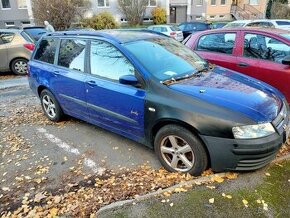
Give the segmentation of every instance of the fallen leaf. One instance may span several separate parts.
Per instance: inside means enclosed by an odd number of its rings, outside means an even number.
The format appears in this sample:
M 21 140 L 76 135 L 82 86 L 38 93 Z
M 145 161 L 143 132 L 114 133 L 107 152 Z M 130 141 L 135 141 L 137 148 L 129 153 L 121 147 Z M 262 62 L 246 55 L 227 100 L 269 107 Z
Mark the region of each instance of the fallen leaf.
M 248 201 L 244 199 L 242 201 L 245 207 L 248 207 Z
M 34 202 L 40 203 L 39 202 L 43 199 L 45 199 L 47 197 L 42 193 L 37 193 L 34 198 Z
M 269 173 L 265 173 L 266 176 L 271 176 L 271 174 Z
M 58 209 L 56 208 L 51 208 L 53 209 L 49 209 L 51 210 L 49 211 L 51 216 L 54 217 L 57 215 Z
M 212 179 L 212 181 L 220 183 L 224 182 L 224 179 L 222 177 L 215 175 Z
M 175 204 L 172 203 L 170 203 L 170 207 L 171 207 Z
M 209 203 L 213 204 L 215 200 L 216 199 L 213 198 L 209 199 Z

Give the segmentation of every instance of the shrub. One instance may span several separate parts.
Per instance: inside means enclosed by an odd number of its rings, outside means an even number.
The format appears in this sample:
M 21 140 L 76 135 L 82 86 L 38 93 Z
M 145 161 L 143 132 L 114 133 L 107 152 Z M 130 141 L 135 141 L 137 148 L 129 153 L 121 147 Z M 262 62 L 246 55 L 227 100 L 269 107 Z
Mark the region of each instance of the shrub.
M 271 13 L 271 18 L 274 19 L 290 19 L 290 7 L 289 9 L 288 4 L 283 4 L 279 2 L 275 2 L 272 4 Z
M 158 7 L 154 9 L 153 9 L 151 13 L 153 17 L 153 20 L 154 24 L 165 24 L 167 20 L 166 17 L 166 10 L 163 8 Z
M 106 29 L 113 29 L 118 27 L 118 25 L 111 13 L 107 12 L 102 12 L 90 18 L 83 19 L 82 22 L 82 27 L 88 28 L 92 28 L 97 30 Z

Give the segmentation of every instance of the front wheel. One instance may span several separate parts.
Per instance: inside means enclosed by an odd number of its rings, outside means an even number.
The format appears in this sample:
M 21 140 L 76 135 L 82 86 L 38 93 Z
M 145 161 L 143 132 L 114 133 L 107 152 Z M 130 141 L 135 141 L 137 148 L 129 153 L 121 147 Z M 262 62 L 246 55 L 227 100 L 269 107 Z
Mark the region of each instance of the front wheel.
M 173 172 L 179 172 L 188 173 L 197 176 L 201 174 L 207 167 L 208 163 L 208 159 L 207 154 L 203 145 L 201 141 L 193 134 L 185 128 L 177 125 L 168 125 L 161 128 L 157 134 L 154 143 L 155 151 L 160 161 L 166 170 Z
M 63 112 L 58 102 L 51 92 L 48 90 L 46 89 L 42 91 L 40 97 L 42 108 L 46 116 L 52 121 L 56 122 L 60 121 L 63 116 Z

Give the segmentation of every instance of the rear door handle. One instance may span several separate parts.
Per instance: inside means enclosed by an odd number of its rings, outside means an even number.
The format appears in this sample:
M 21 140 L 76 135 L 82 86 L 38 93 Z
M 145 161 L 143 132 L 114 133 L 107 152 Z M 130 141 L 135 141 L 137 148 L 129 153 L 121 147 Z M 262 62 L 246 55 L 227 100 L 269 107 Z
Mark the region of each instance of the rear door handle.
M 238 66 L 243 67 L 248 67 L 249 65 L 248 64 L 244 62 L 240 62 L 239 64 L 238 62 Z
M 91 80 L 92 81 L 86 81 L 86 83 L 90 86 L 97 86 L 97 83 L 95 81 Z

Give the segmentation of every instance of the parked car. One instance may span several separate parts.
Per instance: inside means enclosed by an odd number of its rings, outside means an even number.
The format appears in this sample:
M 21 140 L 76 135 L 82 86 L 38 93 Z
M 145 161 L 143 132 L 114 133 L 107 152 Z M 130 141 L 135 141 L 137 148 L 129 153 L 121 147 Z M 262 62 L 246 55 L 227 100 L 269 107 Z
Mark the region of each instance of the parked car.
M 36 41 L 38 41 L 42 35 L 46 34 L 47 33 L 47 29 L 46 31 L 45 27 L 41 26 L 26 26 L 28 27 L 23 27 L 23 31 L 24 31 L 31 37 Z
M 210 24 L 202 22 L 186 22 L 179 24 L 178 27 L 183 33 L 184 38 L 185 38 L 191 34 L 199 31 L 202 31 L 210 29 Z
M 127 30 L 107 30 L 105 31 L 87 32 L 81 31 L 52 33 L 42 37 L 35 50 L 29 63 L 29 83 L 32 90 L 40 99 L 43 110 L 48 119 L 52 121 L 59 121 L 64 113 L 99 126 L 153 148 L 164 167 L 170 171 L 177 171 L 199 175 L 210 166 L 214 171 L 233 170 L 253 170 L 264 166 L 274 159 L 279 149 L 288 136 L 289 109 L 285 99 L 280 92 L 268 85 L 257 80 L 224 68 L 210 65 L 185 46 L 169 37 L 147 31 Z
M 11 70 L 14 73 L 18 75 L 27 75 L 27 64 L 30 57 L 34 48 L 34 43 L 33 39 L 22 30 L 12 29 L 0 29 L 0 72 L 3 72 Z
M 162 33 L 175 39 L 180 42 L 184 40 L 183 34 L 181 30 L 176 26 L 172 25 L 151 25 L 153 26 L 149 26 L 148 29 L 154 31 L 161 33 Z
M 248 27 L 255 27 L 272 28 L 276 28 L 286 30 L 290 30 L 290 20 L 280 19 L 273 20 L 267 19 L 263 19 L 265 20 L 239 20 L 231 22 L 224 26 L 223 28 L 229 28 Z
M 184 44 L 198 53 L 202 57 L 206 59 L 210 62 L 245 74 L 256 78 L 270 84 L 281 91 L 286 97 L 288 102 L 290 102 L 290 33 L 286 31 L 275 29 L 276 30 L 262 29 L 240 28 L 236 29 L 227 29 L 207 31 L 205 32 L 193 35 Z
M 214 23 L 213 23 L 210 25 L 211 29 L 218 29 L 223 28 L 226 24 L 227 26 L 227 22 L 216 22 Z

